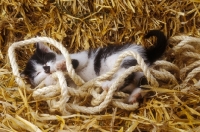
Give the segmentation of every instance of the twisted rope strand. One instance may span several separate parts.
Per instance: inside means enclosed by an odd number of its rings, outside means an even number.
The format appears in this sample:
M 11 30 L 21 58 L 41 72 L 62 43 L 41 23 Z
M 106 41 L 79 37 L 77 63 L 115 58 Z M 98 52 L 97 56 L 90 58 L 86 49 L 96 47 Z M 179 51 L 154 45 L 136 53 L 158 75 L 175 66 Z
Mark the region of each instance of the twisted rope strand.
M 181 41 L 185 39 L 189 38 L 189 36 L 182 35 L 180 36 L 175 36 L 170 38 L 169 40 L 170 44 L 172 42 L 176 42 L 177 44 L 177 41 Z
M 195 59 L 193 58 L 197 59 L 200 59 L 200 54 L 199 53 L 189 52 L 186 52 L 182 53 L 182 54 L 187 57 Z
M 178 45 L 173 48 L 176 52 L 177 51 L 181 49 L 183 47 L 189 44 L 193 46 L 193 44 L 199 43 L 200 42 L 200 38 L 192 37 L 185 37 Z M 177 38 L 179 38 L 178 36 Z M 180 36 L 180 38 L 181 38 L 181 37 Z
M 171 39 L 171 40 L 176 42 L 177 40 L 180 41 L 177 46 L 176 46 L 173 48 L 175 52 L 175 53 L 179 53 L 184 56 L 193 59 L 199 59 L 196 61 L 191 63 L 187 66 L 181 69 L 180 72 L 182 80 L 184 78 L 185 78 L 180 86 L 182 89 L 183 92 L 185 89 L 189 89 L 187 88 L 189 87 L 185 88 L 188 84 L 189 81 L 193 78 L 200 72 L 200 68 L 198 67 L 200 63 L 200 54 L 196 52 L 195 46 L 199 46 L 198 45 L 196 45 L 200 43 L 200 38 L 191 37 L 187 36 L 187 37 L 178 36 Z M 187 50 L 187 51 L 187 52 L 180 52 L 184 50 L 183 49 Z M 190 52 L 189 53 L 188 50 L 190 50 Z M 186 79 L 185 77 L 186 75 Z
M 200 65 L 200 60 L 196 61 L 193 63 L 185 67 L 180 70 L 182 77 L 183 79 L 185 77 L 186 73 L 198 66 Z
M 195 68 L 188 74 L 186 78 L 183 82 L 183 84 L 187 85 L 188 82 L 193 78 L 194 78 L 194 76 L 198 74 L 199 72 L 200 74 L 200 67 L 196 67 L 198 68 Z
M 151 72 L 155 77 L 156 78 L 159 80 L 171 82 L 174 84 L 178 84 L 178 83 L 174 75 L 173 75 L 169 72 L 163 69 L 161 70 L 163 71 L 159 71 L 152 69 L 151 68 Z
M 178 68 L 179 67 L 174 64 L 163 60 L 158 60 L 160 61 L 156 61 L 153 66 L 153 67 L 157 67 L 165 69 L 169 71 L 173 71 L 173 74 L 175 72 L 179 78 L 180 74 L 180 69 Z

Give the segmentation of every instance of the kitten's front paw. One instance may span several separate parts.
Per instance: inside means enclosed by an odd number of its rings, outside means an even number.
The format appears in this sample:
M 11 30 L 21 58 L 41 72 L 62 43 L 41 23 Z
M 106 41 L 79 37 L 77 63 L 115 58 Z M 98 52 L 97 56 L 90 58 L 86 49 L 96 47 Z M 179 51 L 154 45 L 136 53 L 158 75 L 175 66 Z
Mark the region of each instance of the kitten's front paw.
M 132 104 L 137 102 L 139 98 L 140 96 L 141 98 L 141 88 L 135 88 L 129 97 L 128 102 L 129 103 L 131 103 Z
M 112 82 L 110 81 L 106 81 L 101 84 L 102 89 L 108 91 L 112 84 Z
M 66 61 L 64 60 L 62 61 L 60 61 L 56 63 L 56 68 L 57 70 L 66 71 Z
M 49 75 L 49 76 L 46 77 L 44 81 L 44 84 L 47 86 L 51 85 L 55 85 L 57 82 L 53 77 Z

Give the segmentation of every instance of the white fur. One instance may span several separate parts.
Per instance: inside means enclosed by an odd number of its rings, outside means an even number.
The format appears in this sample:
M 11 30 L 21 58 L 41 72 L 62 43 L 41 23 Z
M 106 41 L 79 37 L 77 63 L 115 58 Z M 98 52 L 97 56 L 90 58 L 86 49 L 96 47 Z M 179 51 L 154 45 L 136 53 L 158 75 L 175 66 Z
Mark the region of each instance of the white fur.
M 71 59 L 75 59 L 78 60 L 79 64 L 76 70 L 76 72 L 84 81 L 88 81 L 93 79 L 97 77 L 97 76 L 94 70 L 94 59 L 96 58 L 94 58 L 96 55 L 96 53 L 92 53 L 89 59 L 88 56 L 88 51 L 84 51 L 74 54 L 69 55 L 71 56 Z
M 75 69 L 78 71 L 82 70 L 84 68 L 88 65 L 88 52 L 86 51 L 81 51 L 83 52 L 79 52 L 74 54 L 70 54 L 71 59 L 75 59 L 78 60 L 79 64 L 77 68 Z
M 36 86 L 37 85 L 43 80 L 50 75 L 46 73 L 45 72 L 43 68 L 43 65 L 38 64 L 34 61 L 32 61 L 32 63 L 34 66 L 36 71 L 38 71 L 32 76 L 34 76 L 34 80 L 30 80 L 33 85 Z
M 93 65 L 93 61 L 91 60 L 89 60 L 87 66 L 88 67 L 85 67 L 81 70 L 77 71 L 77 73 L 84 81 L 88 81 L 93 79 L 97 77 L 96 73 L 95 73 Z

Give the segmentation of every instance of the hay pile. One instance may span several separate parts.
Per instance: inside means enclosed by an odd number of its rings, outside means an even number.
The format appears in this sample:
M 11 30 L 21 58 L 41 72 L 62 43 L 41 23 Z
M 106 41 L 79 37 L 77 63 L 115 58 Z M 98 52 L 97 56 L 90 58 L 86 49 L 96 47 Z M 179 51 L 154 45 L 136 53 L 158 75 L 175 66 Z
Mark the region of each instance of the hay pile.
M 137 131 L 199 131 L 200 118 L 199 97 L 200 93 L 199 72 L 198 68 L 200 56 L 199 52 L 200 22 L 200 0 L 183 0 L 179 1 L 171 0 L 162 0 L 164 1 L 155 0 L 151 1 L 147 0 L 137 0 L 133 1 L 129 0 L 107 0 L 103 1 L 97 0 L 88 0 L 90 1 L 76 0 L 67 1 L 61 0 L 30 0 L 26 1 L 4 0 L 0 2 L 0 86 L 0 131 L 60 131 L 64 130 L 73 131 Z M 168 37 L 171 37 L 170 41 L 170 45 L 163 59 L 169 61 L 157 61 L 151 72 L 160 84 L 160 88 L 154 87 L 146 86 L 147 89 L 154 92 L 153 96 L 146 96 L 138 109 L 131 111 L 118 108 L 111 104 L 105 109 L 95 114 L 86 114 L 82 112 L 72 111 L 70 115 L 62 116 L 60 112 L 51 112 L 45 100 L 34 100 L 32 93 L 23 88 L 19 88 L 15 81 L 15 76 L 13 75 L 7 55 L 8 48 L 14 42 L 37 36 L 48 36 L 60 42 L 71 52 L 115 43 L 120 44 L 134 41 L 149 47 L 151 43 L 143 40 L 143 36 L 149 29 L 162 29 Z M 34 48 L 31 46 L 26 46 L 17 50 L 17 62 L 21 70 L 23 68 Z M 159 73 L 165 73 L 165 77 L 159 76 Z M 173 37 L 184 33 L 185 36 Z M 189 35 L 197 37 L 190 39 Z M 25 88 L 31 88 L 27 83 Z

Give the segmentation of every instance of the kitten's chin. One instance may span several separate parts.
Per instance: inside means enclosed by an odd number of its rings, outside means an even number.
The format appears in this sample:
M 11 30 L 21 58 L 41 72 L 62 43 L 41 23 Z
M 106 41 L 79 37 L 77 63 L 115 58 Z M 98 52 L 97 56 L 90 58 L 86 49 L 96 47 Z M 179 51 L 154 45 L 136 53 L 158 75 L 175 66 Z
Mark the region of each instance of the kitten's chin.
M 55 79 L 51 76 L 47 76 L 44 80 L 44 82 L 45 86 L 54 85 L 57 83 Z
M 56 84 L 56 80 L 49 75 L 50 76 L 48 76 L 42 80 L 39 81 L 30 80 L 31 83 L 34 89 L 36 87 L 41 83 L 42 83 L 43 80 L 44 85 L 46 86 L 55 85 Z

